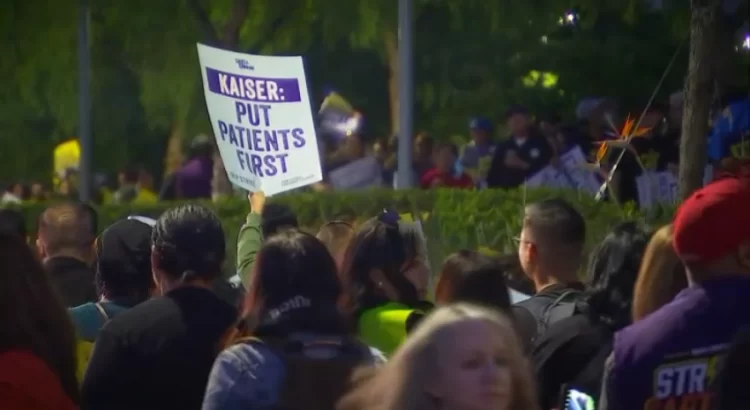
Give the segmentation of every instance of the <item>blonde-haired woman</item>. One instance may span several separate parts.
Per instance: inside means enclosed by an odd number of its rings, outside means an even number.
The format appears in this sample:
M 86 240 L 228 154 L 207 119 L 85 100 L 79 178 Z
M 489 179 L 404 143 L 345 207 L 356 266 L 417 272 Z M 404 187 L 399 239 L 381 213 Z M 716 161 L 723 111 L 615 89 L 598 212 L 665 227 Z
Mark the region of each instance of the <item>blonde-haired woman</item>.
M 457 304 L 439 308 L 423 320 L 386 365 L 367 378 L 360 379 L 359 386 L 339 403 L 339 410 L 538 410 L 531 374 L 510 320 L 499 313 L 466 304 Z
M 633 321 L 637 321 L 649 315 L 671 301 L 678 293 L 688 285 L 684 267 L 672 247 L 672 229 L 670 224 L 661 228 L 654 233 L 650 240 L 643 257 L 634 290 L 633 311 L 632 310 Z

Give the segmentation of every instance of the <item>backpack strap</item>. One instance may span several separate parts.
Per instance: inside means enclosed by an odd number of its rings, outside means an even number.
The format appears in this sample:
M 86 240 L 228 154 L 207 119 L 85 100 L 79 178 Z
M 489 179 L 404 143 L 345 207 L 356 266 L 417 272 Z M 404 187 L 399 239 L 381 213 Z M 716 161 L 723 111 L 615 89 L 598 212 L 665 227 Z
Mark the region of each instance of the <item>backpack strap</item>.
M 110 319 L 109 315 L 108 315 L 100 302 L 96 302 L 95 305 L 94 305 L 99 312 L 103 318 L 105 322 L 109 320 Z
M 282 356 L 304 354 L 305 351 L 312 348 L 326 348 L 338 350 L 341 355 L 350 356 L 357 359 L 361 358 L 365 348 L 365 345 L 357 340 L 348 338 L 341 340 L 336 340 L 321 338 L 304 342 L 299 340 L 278 338 L 261 339 L 256 337 L 243 338 L 243 343 L 260 343 L 277 352 Z
M 576 290 L 568 290 L 563 293 L 550 304 L 543 309 L 542 313 L 538 318 L 537 336 L 541 335 L 548 328 L 550 324 L 554 323 L 562 319 L 570 317 L 574 315 L 577 307 L 575 301 L 581 294 L 581 292 Z

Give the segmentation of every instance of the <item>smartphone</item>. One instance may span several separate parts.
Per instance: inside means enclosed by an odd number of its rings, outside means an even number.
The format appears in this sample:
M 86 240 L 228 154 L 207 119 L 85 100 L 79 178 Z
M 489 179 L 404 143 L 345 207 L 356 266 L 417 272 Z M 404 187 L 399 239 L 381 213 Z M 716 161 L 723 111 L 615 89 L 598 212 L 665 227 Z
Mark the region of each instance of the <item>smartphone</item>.
M 595 401 L 592 396 L 573 386 L 564 385 L 561 392 L 560 402 L 558 408 L 560 410 L 596 410 Z

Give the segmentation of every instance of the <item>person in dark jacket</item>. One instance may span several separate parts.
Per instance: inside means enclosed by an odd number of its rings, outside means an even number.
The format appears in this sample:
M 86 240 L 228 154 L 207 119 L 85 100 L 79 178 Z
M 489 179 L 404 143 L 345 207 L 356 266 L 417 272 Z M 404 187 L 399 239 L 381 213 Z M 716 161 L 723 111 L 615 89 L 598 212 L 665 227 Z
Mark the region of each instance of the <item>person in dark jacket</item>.
M 109 226 L 96 240 L 95 282 L 101 297 L 97 302 L 91 302 L 69 309 L 72 320 L 81 339 L 93 342 L 102 326 L 109 320 L 120 313 L 149 299 L 154 287 L 151 269 L 151 235 L 152 227 L 142 221 L 134 219 L 123 219 Z
M 569 384 L 597 399 L 599 393 L 605 360 L 611 351 L 612 339 L 616 331 L 630 324 L 634 286 L 638 274 L 640 261 L 648 242 L 649 235 L 634 222 L 626 222 L 615 227 L 592 253 L 588 268 L 590 285 L 585 295 L 577 306 L 575 315 L 551 325 L 535 344 L 532 356 L 535 373 L 539 382 L 538 387 L 541 409 L 553 408 L 560 396 L 562 385 Z
M 747 388 L 747 371 L 750 366 L 750 328 L 745 328 L 736 336 L 729 348 L 720 370 L 715 384 L 713 387 L 716 397 L 712 410 L 746 410 L 750 401 L 750 389 Z
M 750 214 L 747 207 L 750 202 L 750 181 L 734 177 L 714 182 L 695 192 L 681 204 L 675 216 L 673 226 L 673 247 L 685 265 L 690 286 L 676 296 L 674 300 L 647 317 L 619 331 L 615 336 L 613 352 L 606 364 L 600 406 L 601 410 L 652 410 L 694 408 L 706 409 L 712 406 L 713 394 L 710 388 L 717 376 L 719 364 L 735 334 L 750 323 L 750 311 L 745 308 L 750 290 Z
M 506 116 L 511 133 L 510 138 L 498 144 L 494 152 L 487 178 L 487 185 L 491 188 L 513 188 L 522 185 L 525 180 L 548 165 L 553 155 L 553 151 L 546 138 L 534 132 L 528 117 L 528 112 L 524 107 L 514 106 L 508 112 Z
M 91 264 L 93 257 L 93 244 L 95 237 L 91 215 L 83 206 L 73 203 L 65 203 L 52 206 L 46 209 L 40 218 L 36 246 L 44 265 L 61 295 L 65 306 L 73 307 L 98 300 L 95 285 L 94 274 Z
M 234 330 L 237 318 L 237 308 L 220 299 L 211 289 L 214 280 L 220 275 L 225 256 L 225 236 L 218 217 L 205 207 L 191 204 L 167 210 L 159 219 L 152 232 L 151 265 L 157 291 L 161 296 L 142 303 L 115 316 L 101 329 L 81 387 L 81 410 L 114 409 L 200 410 L 212 363 Z
M 548 326 L 560 319 L 573 315 L 572 304 L 580 298 L 585 288 L 578 278 L 578 272 L 581 265 L 586 232 L 584 219 L 580 213 L 568 203 L 560 199 L 550 199 L 526 206 L 522 231 L 518 240 L 520 264 L 525 274 L 533 281 L 536 292 L 534 296 L 515 305 L 513 309 L 520 337 L 525 346 L 530 349 L 535 339 L 545 331 Z

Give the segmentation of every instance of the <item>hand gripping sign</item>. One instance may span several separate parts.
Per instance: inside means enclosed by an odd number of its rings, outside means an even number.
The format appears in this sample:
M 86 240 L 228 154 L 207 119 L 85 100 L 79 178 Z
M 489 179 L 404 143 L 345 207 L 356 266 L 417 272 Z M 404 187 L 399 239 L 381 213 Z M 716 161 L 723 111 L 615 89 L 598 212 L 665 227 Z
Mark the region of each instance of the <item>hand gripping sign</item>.
M 206 101 L 219 152 L 232 183 L 251 192 L 262 190 L 268 196 L 321 181 L 322 177 L 319 154 L 303 64 L 301 57 L 281 57 L 248 55 L 214 48 L 197 44 Z

